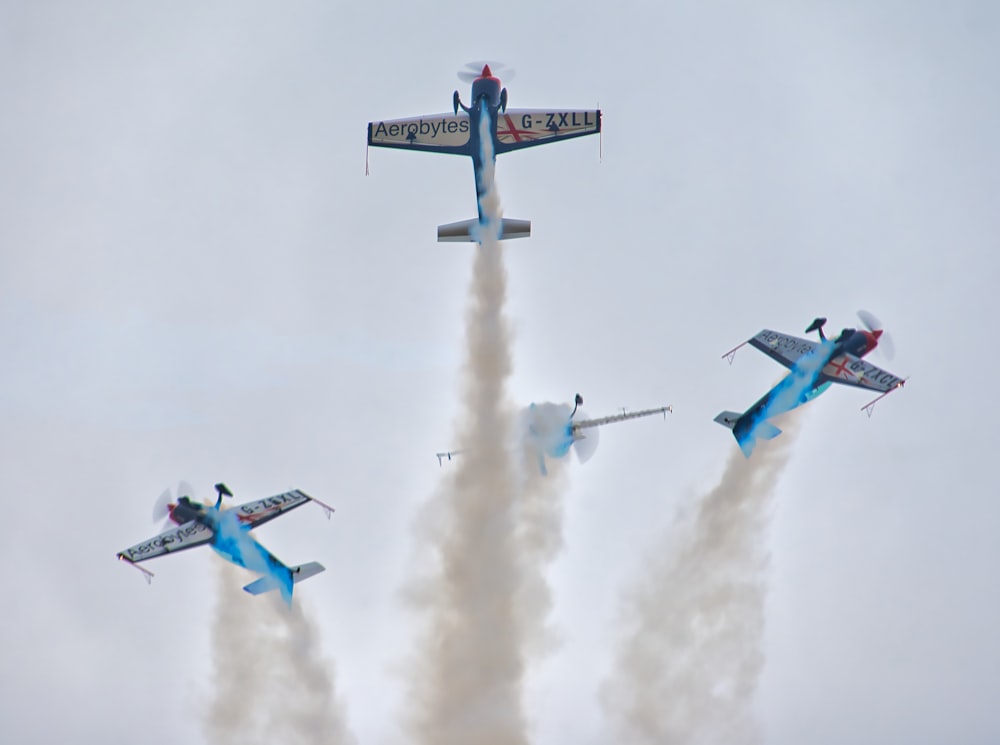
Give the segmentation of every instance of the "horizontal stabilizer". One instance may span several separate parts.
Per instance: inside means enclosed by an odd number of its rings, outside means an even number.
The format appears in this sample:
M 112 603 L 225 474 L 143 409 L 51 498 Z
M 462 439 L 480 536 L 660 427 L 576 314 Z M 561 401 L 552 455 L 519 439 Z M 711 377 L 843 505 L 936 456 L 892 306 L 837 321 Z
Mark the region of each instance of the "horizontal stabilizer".
M 483 227 L 478 219 L 472 219 L 438 226 L 438 242 L 481 242 L 479 238 L 479 232 Z M 529 220 L 508 219 L 504 218 L 501 222 L 500 240 L 506 240 L 530 237 L 531 224 Z
M 245 591 L 253 595 L 259 595 L 273 590 L 280 589 L 281 583 L 275 576 L 264 576 L 250 583 L 243 588 Z M 310 563 L 290 568 L 292 583 L 296 584 L 324 571 L 326 568 L 317 562 L 310 562 Z
M 742 415 L 741 413 L 729 411 L 724 411 L 715 417 L 714 421 L 732 430 L 739 419 Z
M 255 581 L 250 583 L 243 588 L 245 591 L 253 595 L 259 595 L 279 588 L 280 584 L 276 578 L 271 576 L 264 576 Z
M 325 567 L 317 562 L 312 562 L 291 568 L 293 584 L 296 584 L 320 573 L 325 571 Z
M 758 423 L 754 431 L 754 435 L 763 439 L 768 440 L 773 439 L 781 434 L 781 430 L 776 426 L 767 421 L 763 421 Z

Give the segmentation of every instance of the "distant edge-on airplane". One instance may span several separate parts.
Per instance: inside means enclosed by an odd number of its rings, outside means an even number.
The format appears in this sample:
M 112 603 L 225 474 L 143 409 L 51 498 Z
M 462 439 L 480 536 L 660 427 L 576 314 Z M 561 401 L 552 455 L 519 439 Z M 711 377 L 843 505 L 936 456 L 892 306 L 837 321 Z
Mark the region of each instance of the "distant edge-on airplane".
M 673 410 L 671 405 L 631 412 L 623 409 L 622 413 L 594 419 L 574 419 L 584 401 L 578 392 L 574 400 L 574 407 L 565 422 L 540 421 L 532 415 L 540 408 L 533 402 L 526 411 L 529 418 L 527 432 L 528 443 L 536 452 L 540 471 L 544 476 L 547 472 L 545 456 L 560 458 L 567 455 L 571 447 L 575 447 L 579 461 L 585 462 L 590 458 L 596 448 L 598 440 L 596 436 L 597 428 L 608 424 L 660 414 L 664 417 Z M 450 461 L 452 457 L 467 451 L 461 449 L 435 453 L 440 467 L 445 459 Z M 589 436 L 583 430 L 594 429 L 593 433 Z

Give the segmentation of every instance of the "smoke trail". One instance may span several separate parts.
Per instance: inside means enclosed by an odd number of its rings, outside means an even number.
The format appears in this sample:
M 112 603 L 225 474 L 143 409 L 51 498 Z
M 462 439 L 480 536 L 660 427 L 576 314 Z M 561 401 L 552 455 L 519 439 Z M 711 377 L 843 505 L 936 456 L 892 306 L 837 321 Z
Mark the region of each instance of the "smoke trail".
M 538 403 L 522 411 L 515 426 L 524 445 L 520 458 L 521 494 L 517 507 L 518 513 L 516 538 L 522 569 L 522 585 L 519 592 L 517 605 L 526 653 L 532 661 L 552 651 L 558 643 L 557 632 L 545 624 L 554 603 L 551 588 L 543 572 L 563 549 L 563 499 L 568 483 L 568 452 L 573 436 L 567 435 L 571 408 L 564 404 Z
M 241 595 L 246 596 L 240 588 L 245 577 L 226 561 L 220 561 L 217 575 L 218 587 L 217 602 L 210 640 L 213 669 L 211 685 L 212 697 L 204 719 L 205 738 L 216 745 L 234 745 L 254 742 L 260 725 L 259 719 L 264 713 L 260 705 L 266 672 L 261 670 L 262 660 L 253 650 L 262 645 L 262 632 L 256 612 L 248 613 Z
M 408 730 L 414 740 L 427 745 L 524 745 L 529 741 L 522 699 L 532 602 L 544 606 L 536 583 L 526 581 L 525 550 L 544 553 L 544 541 L 524 524 L 526 506 L 522 509 L 523 475 L 510 451 L 512 428 L 505 388 L 512 369 L 508 323 L 505 315 L 506 277 L 500 241 L 501 208 L 493 177 L 494 157 L 489 115 L 484 105 L 480 110 L 481 181 L 477 186 L 483 218 L 475 257 L 466 322 L 466 357 L 462 386 L 462 417 L 458 439 L 465 452 L 444 486 L 425 507 L 419 538 L 431 550 L 436 566 L 431 576 L 408 588 L 411 602 L 427 616 L 427 626 L 412 673 Z
M 621 741 L 640 744 L 743 745 L 760 741 L 751 708 L 763 662 L 763 617 L 766 592 L 765 570 L 768 558 L 765 542 L 772 493 L 789 458 L 790 435 L 763 449 L 753 460 L 745 460 L 740 451 L 733 450 L 719 484 L 700 501 L 692 520 L 678 522 L 662 541 L 663 550 L 650 552 L 644 559 L 641 578 L 626 596 L 625 613 L 628 631 L 619 647 L 612 675 L 602 688 L 602 700 L 622 733 Z
M 296 745 L 345 745 L 355 742 L 346 726 L 343 708 L 336 695 L 332 666 L 322 657 L 317 627 L 303 609 L 302 599 L 297 599 L 290 609 L 282 605 L 277 596 L 252 597 L 241 590 L 246 574 L 227 562 L 220 562 L 218 602 L 211 637 L 211 649 L 213 664 L 212 698 L 204 719 L 206 739 L 216 745 L 237 745 L 278 742 Z
M 572 438 L 569 425 L 572 408 L 565 404 L 544 402 L 532 404 L 518 413 L 514 424 L 515 440 L 522 446 L 517 454 L 521 479 L 516 538 L 522 569 L 522 585 L 519 590 L 517 607 L 527 656 L 532 661 L 552 651 L 558 643 L 556 631 L 545 624 L 553 605 L 552 590 L 543 572 L 563 549 L 563 497 L 568 486 L 567 465 Z

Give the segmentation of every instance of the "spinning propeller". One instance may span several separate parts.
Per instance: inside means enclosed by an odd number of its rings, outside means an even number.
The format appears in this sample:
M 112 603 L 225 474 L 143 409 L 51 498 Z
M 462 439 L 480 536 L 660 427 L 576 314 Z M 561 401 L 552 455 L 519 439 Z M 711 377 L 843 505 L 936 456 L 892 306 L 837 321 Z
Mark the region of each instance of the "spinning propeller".
M 170 505 L 175 504 L 181 497 L 185 496 L 191 499 L 194 491 L 190 484 L 184 481 L 179 481 L 177 488 L 177 495 L 176 500 L 170 488 L 163 491 L 155 501 L 152 512 L 153 523 L 164 522 L 163 528 L 165 529 L 170 521 Z
M 165 489 L 155 501 L 152 512 L 152 522 L 159 523 L 169 516 L 169 506 L 172 500 L 172 494 L 170 489 Z
M 576 453 L 578 461 L 582 464 L 587 462 L 593 455 L 596 450 L 599 443 L 600 427 L 591 427 L 586 430 L 582 438 L 574 440 L 572 446 Z M 588 418 L 583 410 L 578 410 L 578 414 L 583 421 Z
M 472 83 L 475 79 L 484 75 L 484 67 L 489 69 L 485 72 L 506 81 L 514 78 L 515 70 L 501 62 L 493 61 L 474 61 L 468 63 L 456 73 L 461 81 L 468 83 Z
M 887 360 L 891 361 L 894 355 L 894 347 L 891 336 L 884 331 L 884 328 L 879 319 L 869 312 L 864 310 L 859 310 L 857 314 L 862 323 L 869 332 L 873 333 L 878 341 L 878 346 Z

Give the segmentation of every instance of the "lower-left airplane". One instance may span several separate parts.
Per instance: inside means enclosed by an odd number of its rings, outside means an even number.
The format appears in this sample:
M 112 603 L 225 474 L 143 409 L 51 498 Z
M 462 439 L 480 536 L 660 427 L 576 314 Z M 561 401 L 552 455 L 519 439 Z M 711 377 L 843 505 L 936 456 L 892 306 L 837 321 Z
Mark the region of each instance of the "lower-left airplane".
M 270 553 L 251 536 L 249 531 L 310 501 L 322 506 L 329 520 L 333 508 L 297 489 L 281 494 L 221 510 L 223 496 L 233 497 L 232 493 L 224 483 L 215 484 L 218 497 L 214 505 L 199 504 L 186 495 L 180 496 L 176 503 L 162 504 L 166 514 L 177 526 L 118 553 L 117 558 L 134 566 L 150 583 L 153 573 L 137 564 L 147 560 L 208 543 L 221 556 L 236 565 L 258 573 L 261 577 L 242 588 L 255 596 L 276 589 L 290 606 L 293 585 L 325 570 L 318 562 L 289 567 Z M 168 492 L 164 494 L 165 502 L 170 498 Z

